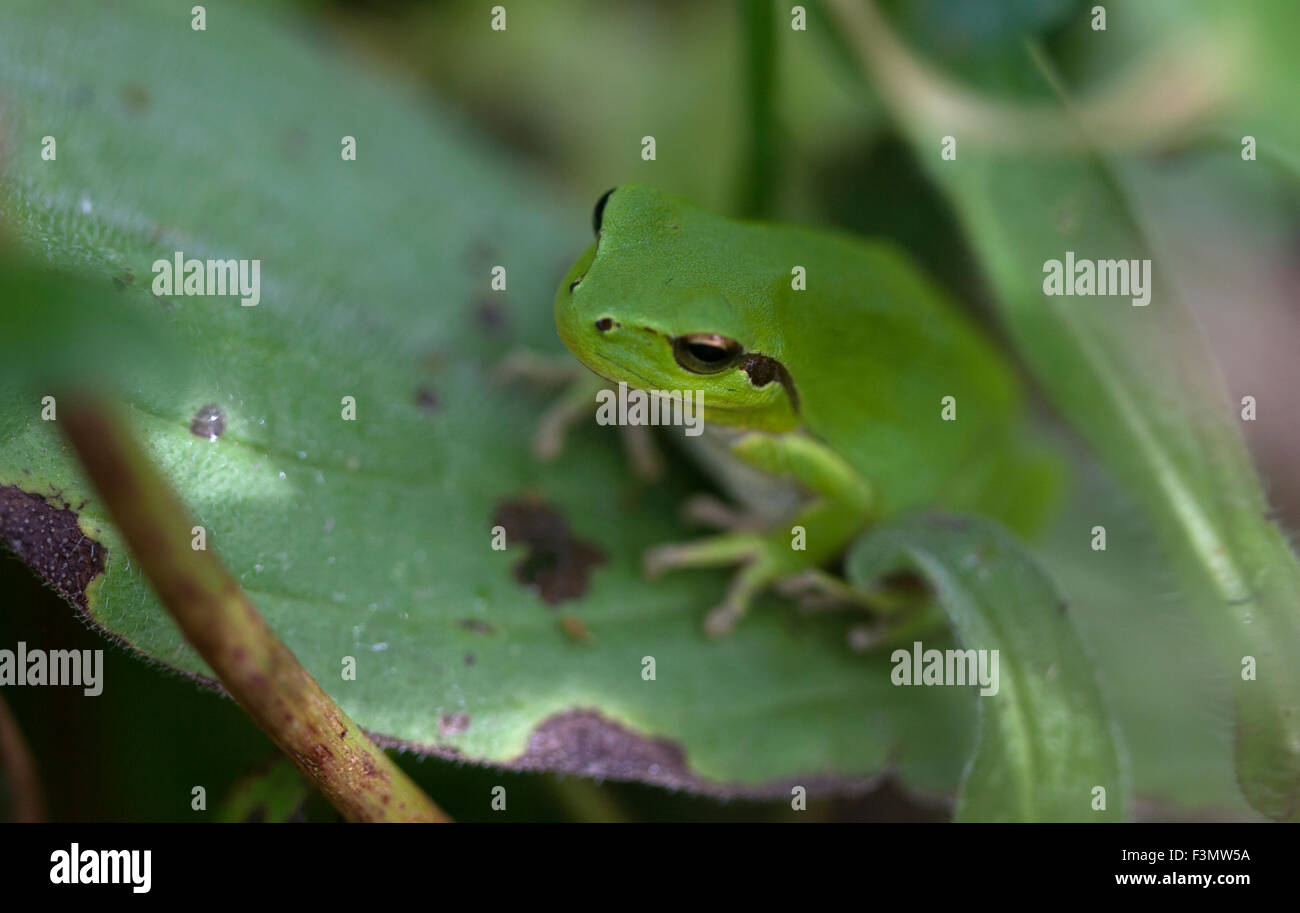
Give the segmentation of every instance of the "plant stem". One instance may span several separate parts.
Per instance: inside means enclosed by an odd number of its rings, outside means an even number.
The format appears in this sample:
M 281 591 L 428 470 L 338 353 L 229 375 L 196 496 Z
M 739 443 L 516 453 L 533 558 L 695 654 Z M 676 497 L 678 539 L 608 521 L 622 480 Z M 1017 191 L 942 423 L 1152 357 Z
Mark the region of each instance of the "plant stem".
M 770 216 L 777 158 L 775 118 L 776 50 L 775 45 L 775 15 L 772 0 L 740 0 L 745 46 L 743 59 L 748 137 L 745 149 L 745 166 L 742 170 L 739 208 L 741 217 L 756 219 Z

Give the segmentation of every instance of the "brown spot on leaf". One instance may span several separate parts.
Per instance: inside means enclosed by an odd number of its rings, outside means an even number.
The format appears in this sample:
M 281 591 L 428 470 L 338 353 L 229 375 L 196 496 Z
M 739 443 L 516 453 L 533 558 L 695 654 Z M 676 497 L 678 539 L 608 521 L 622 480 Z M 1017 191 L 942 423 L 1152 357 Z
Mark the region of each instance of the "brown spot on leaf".
M 593 638 L 588 628 L 576 615 L 566 614 L 560 617 L 559 621 L 561 629 L 565 636 L 572 641 L 586 645 L 593 642 Z
M 76 607 L 84 619 L 108 638 L 124 645 L 150 662 L 158 662 L 157 658 L 141 651 L 119 632 L 107 629 L 91 613 L 85 589 L 103 572 L 109 556 L 106 548 L 80 531 L 75 510 L 67 506 L 57 507 L 38 495 L 23 491 L 17 487 L 0 485 L 0 540 L 62 597 Z M 224 689 L 215 679 L 185 670 L 175 669 L 182 675 L 204 688 L 224 694 Z
M 509 324 L 509 316 L 508 311 L 504 304 L 495 297 L 483 297 L 478 300 L 474 309 L 474 320 L 477 327 L 484 332 L 491 335 L 497 335 L 505 332 Z
M 459 625 L 464 629 L 478 634 L 487 635 L 491 635 L 496 633 L 496 628 L 488 622 L 478 619 L 466 618 L 460 620 Z
M 597 778 L 641 782 L 722 798 L 789 799 L 791 786 L 802 785 L 813 795 L 834 797 L 865 795 L 892 777 L 895 760 L 888 761 L 879 772 L 871 775 L 838 775 L 827 773 L 808 773 L 760 782 L 729 783 L 701 778 L 689 769 L 682 748 L 671 740 L 638 733 L 592 709 L 571 709 L 549 716 L 531 732 L 525 752 L 511 761 L 487 763 L 489 767 L 521 771 L 555 771 Z M 370 737 L 379 745 L 462 762 L 470 760 L 453 747 L 443 744 L 421 745 L 370 732 Z
M 42 497 L 11 486 L 0 486 L 0 539 L 53 588 L 59 595 L 75 604 L 84 612 L 88 612 L 85 590 L 94 578 L 103 572 L 106 551 L 100 544 L 84 535 L 79 526 L 77 515 L 67 507 L 56 507 Z
M 505 528 L 508 542 L 523 542 L 529 549 L 529 554 L 514 565 L 515 577 L 520 583 L 536 592 L 548 604 L 554 606 L 565 600 L 578 598 L 586 592 L 590 570 L 607 561 L 606 555 L 592 544 L 576 538 L 571 534 L 567 521 L 558 510 L 533 495 L 518 499 L 503 501 L 498 506 L 492 522 Z
M 415 402 L 421 409 L 431 414 L 437 411 L 440 405 L 439 399 L 437 395 L 432 389 L 423 386 L 417 389 L 415 396 Z
M 456 712 L 440 715 L 438 723 L 440 735 L 445 736 L 457 735 L 467 731 L 471 722 L 471 715 L 465 712 Z
M 122 89 L 122 101 L 126 109 L 133 114 L 138 113 L 148 108 L 151 100 L 148 88 L 138 83 L 129 83 Z
M 653 782 L 668 785 L 683 785 L 695 779 L 688 768 L 684 751 L 674 741 L 637 734 L 593 710 L 573 710 L 547 718 L 531 734 L 524 754 L 508 765 L 519 770 L 553 770 L 600 778 Z
M 792 785 L 803 785 L 812 794 L 828 796 L 860 795 L 876 788 L 892 774 L 889 766 L 874 776 L 840 776 L 813 774 L 759 783 L 729 784 L 703 779 L 689 769 L 683 748 L 671 740 L 638 733 L 590 709 L 574 709 L 551 716 L 533 730 L 524 754 L 505 765 L 509 769 L 538 771 L 551 770 L 602 779 L 637 781 L 728 798 L 788 798 Z

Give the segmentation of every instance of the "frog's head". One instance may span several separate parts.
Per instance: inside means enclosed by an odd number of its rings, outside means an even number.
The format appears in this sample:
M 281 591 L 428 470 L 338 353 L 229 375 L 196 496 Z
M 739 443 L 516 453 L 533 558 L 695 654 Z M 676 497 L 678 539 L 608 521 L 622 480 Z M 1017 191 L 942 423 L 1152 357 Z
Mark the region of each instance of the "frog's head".
M 561 340 L 584 365 L 610 381 L 645 390 L 704 391 L 705 419 L 722 424 L 774 431 L 788 430 L 799 425 L 797 392 L 791 376 L 772 351 L 778 341 L 765 342 L 762 334 L 771 332 L 770 313 L 763 312 L 764 290 L 753 286 L 759 276 L 728 277 L 744 270 L 745 226 L 714 215 L 642 185 L 629 184 L 608 191 L 597 203 L 592 218 L 596 239 L 563 279 L 555 299 L 556 324 Z

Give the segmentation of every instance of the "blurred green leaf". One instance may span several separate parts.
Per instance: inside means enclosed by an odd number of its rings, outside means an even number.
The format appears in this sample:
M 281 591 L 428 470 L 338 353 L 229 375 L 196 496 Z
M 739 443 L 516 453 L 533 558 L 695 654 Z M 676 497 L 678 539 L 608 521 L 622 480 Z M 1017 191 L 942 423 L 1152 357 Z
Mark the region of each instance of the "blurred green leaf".
M 223 799 L 213 819 L 225 823 L 252 822 L 284 823 L 301 816 L 313 792 L 310 785 L 285 757 L 277 757 L 259 769 L 248 773 L 237 782 Z
M 849 580 L 865 588 L 884 574 L 901 571 L 919 572 L 931 585 L 961 644 L 956 663 L 965 668 L 963 656 L 983 655 L 979 684 L 980 726 L 974 754 L 968 765 L 957 806 L 958 821 L 1074 821 L 1125 820 L 1128 808 L 1127 784 L 1117 732 L 1100 693 L 1092 660 L 1086 654 L 1068 615 L 1064 599 L 1025 545 L 993 521 L 973 516 L 932 515 L 910 517 L 874 530 L 855 543 L 846 561 Z M 904 645 L 892 654 L 895 662 L 912 666 L 914 649 L 928 655 L 935 645 L 917 640 L 918 646 Z M 1098 788 L 1104 789 L 1103 808 L 1094 808 Z

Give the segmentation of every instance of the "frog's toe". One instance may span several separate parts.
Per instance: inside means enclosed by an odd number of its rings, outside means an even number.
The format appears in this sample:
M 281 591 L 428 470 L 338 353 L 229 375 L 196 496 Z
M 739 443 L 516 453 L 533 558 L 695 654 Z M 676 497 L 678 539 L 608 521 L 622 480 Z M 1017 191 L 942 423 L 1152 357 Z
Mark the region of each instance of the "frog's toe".
M 850 650 L 856 653 L 865 653 L 871 651 L 884 641 L 884 626 L 880 624 L 861 624 L 850 627 L 846 635 L 846 642 Z
M 729 634 L 748 611 L 753 599 L 764 589 L 773 583 L 780 574 L 780 563 L 767 552 L 761 552 L 742 566 L 733 577 L 723 602 L 717 607 L 709 612 L 704 621 L 704 631 L 711 637 L 720 637 Z
M 532 444 L 533 455 L 540 460 L 551 460 L 563 452 L 568 430 L 585 419 L 594 411 L 596 401 L 590 384 L 575 384 L 560 398 L 544 412 L 538 422 Z
M 652 580 L 657 578 L 667 571 L 678 566 L 678 552 L 682 546 L 670 545 L 663 545 L 647 549 L 643 556 L 643 573 L 647 578 Z
M 658 481 L 664 474 L 664 458 L 654 440 L 653 434 L 646 425 L 622 425 L 620 429 L 625 453 L 632 472 L 639 478 L 648 482 Z
M 881 599 L 878 593 L 860 590 L 840 578 L 818 568 L 806 568 L 794 574 L 782 577 L 775 582 L 774 589 L 782 595 L 794 599 L 801 610 L 811 612 L 849 608 L 865 609 L 876 614 L 888 614 L 891 608 L 888 602 Z
M 542 354 L 529 349 L 514 349 L 499 361 L 491 374 L 493 383 L 503 385 L 523 383 L 543 387 L 561 387 L 572 383 L 583 375 L 583 369 L 571 357 Z
M 545 462 L 553 460 L 559 456 L 563 451 L 567 435 L 567 425 L 559 422 L 547 422 L 544 418 L 534 433 L 531 450 L 533 455 L 537 460 Z
M 724 604 L 713 609 L 705 616 L 704 625 L 705 633 L 712 638 L 719 638 L 724 637 L 731 633 L 740 619 L 742 614 L 733 607 Z
M 711 494 L 698 493 L 688 497 L 681 505 L 681 515 L 684 521 L 696 525 L 727 531 L 749 531 L 763 529 L 765 524 L 761 518 L 734 508 Z

